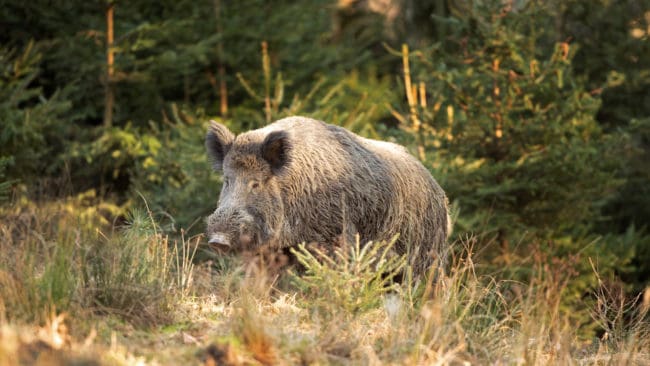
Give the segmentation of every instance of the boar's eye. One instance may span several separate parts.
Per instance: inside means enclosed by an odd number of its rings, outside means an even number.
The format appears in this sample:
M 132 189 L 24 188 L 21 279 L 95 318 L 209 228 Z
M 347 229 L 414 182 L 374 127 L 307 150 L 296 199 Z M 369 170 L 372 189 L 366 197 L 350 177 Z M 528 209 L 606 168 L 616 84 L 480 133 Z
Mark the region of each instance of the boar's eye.
M 254 190 L 259 188 L 260 186 L 259 182 L 255 180 L 251 180 L 248 185 L 249 185 L 250 189 Z
M 230 178 L 226 177 L 223 177 L 223 184 L 224 186 L 228 186 L 230 183 Z

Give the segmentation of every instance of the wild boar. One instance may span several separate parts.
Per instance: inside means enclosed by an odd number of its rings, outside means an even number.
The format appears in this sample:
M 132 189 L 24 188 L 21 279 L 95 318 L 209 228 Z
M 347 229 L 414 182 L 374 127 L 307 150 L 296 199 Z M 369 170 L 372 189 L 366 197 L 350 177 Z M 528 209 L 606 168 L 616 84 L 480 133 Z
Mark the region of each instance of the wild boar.
M 445 265 L 449 217 L 445 193 L 426 168 L 403 147 L 393 143 L 363 138 L 343 128 L 305 117 L 288 117 L 261 128 L 235 136 L 225 125 L 211 121 L 206 138 L 206 147 L 214 169 L 223 174 L 223 185 L 216 210 L 207 220 L 207 236 L 210 244 L 232 250 L 248 250 L 260 247 L 285 248 L 304 242 L 315 242 L 327 245 L 342 237 L 349 240 L 357 233 L 363 241 L 391 239 L 394 235 L 400 234 L 394 248 L 398 254 L 406 254 L 415 274 L 423 274 L 434 262 Z

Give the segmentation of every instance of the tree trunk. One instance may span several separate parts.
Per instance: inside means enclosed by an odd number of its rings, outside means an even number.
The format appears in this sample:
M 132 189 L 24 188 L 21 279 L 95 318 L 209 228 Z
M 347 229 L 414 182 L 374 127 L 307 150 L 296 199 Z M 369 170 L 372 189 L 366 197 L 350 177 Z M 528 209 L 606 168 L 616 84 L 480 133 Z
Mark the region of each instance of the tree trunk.
M 223 117 L 227 117 L 228 111 L 227 88 L 225 67 L 223 63 L 223 29 L 221 19 L 221 0 L 214 0 L 214 4 L 216 20 L 217 32 L 222 38 L 219 41 L 217 47 L 218 69 L 219 84 L 220 106 L 220 115 Z
M 103 123 L 105 127 L 109 127 L 112 125 L 114 104 L 115 104 L 115 99 L 113 86 L 114 64 L 114 56 L 113 43 L 114 39 L 113 24 L 114 3 L 110 2 L 108 5 L 106 12 L 107 33 L 106 42 L 106 47 L 107 69 L 105 79 L 105 106 Z

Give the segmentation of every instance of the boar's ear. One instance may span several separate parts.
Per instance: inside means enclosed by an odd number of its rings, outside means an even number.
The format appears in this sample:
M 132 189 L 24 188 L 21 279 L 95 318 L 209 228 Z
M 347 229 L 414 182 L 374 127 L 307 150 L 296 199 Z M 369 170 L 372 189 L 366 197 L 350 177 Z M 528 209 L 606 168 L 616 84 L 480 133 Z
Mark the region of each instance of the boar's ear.
M 214 170 L 219 171 L 223 170 L 223 161 L 227 153 L 230 148 L 235 137 L 233 133 L 229 131 L 229 129 L 223 125 L 211 120 L 206 137 L 205 143 L 208 155 L 213 165 Z
M 289 160 L 289 154 L 291 147 L 288 135 L 285 131 L 275 131 L 268 134 L 261 146 L 261 155 L 270 165 L 273 173 L 276 174 L 282 171 L 282 170 L 287 164 Z

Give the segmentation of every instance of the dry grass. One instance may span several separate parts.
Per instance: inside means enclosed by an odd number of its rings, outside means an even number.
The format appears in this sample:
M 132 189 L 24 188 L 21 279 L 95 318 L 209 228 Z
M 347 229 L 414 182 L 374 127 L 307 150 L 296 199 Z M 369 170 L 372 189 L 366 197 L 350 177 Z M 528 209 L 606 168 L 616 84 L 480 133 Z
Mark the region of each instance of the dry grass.
M 403 259 L 390 252 L 391 243 L 376 243 L 369 246 L 337 246 L 326 254 L 301 248 L 294 253 L 303 268 L 294 273 L 280 270 L 259 260 L 221 259 L 219 264 L 191 261 L 200 238 L 170 237 L 159 232 L 150 214 L 132 214 L 128 228 L 112 231 L 111 226 L 86 212 L 97 209 L 74 202 L 57 202 L 46 205 L 16 204 L 1 210 L 0 251 L 0 364 L 82 365 L 183 364 L 230 365 L 354 364 L 372 365 L 395 364 L 515 364 L 640 365 L 650 363 L 650 326 L 648 322 L 650 292 L 630 302 L 620 290 L 601 282 L 592 316 L 605 335 L 586 344 L 560 304 L 567 283 L 562 275 L 539 261 L 526 284 L 482 274 L 475 263 L 471 237 L 455 244 L 459 250 L 446 274 L 433 281 L 411 279 Z M 398 272 L 405 275 L 401 283 L 386 280 Z

